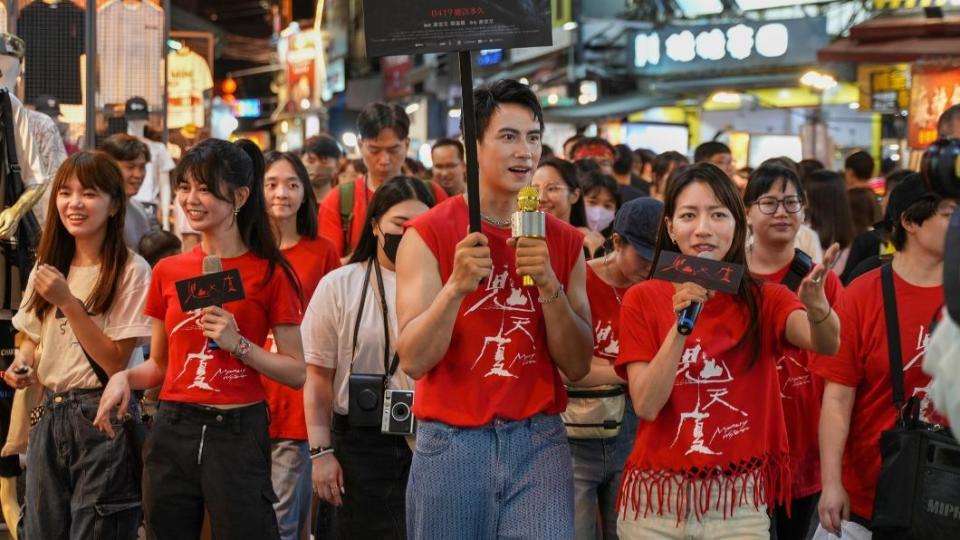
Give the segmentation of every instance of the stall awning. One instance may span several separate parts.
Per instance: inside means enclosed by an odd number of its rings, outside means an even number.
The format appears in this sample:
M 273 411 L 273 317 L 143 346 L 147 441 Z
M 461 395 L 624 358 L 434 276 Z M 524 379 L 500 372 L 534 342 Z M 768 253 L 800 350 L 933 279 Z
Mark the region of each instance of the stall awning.
M 953 16 L 940 18 L 907 17 L 881 18 L 861 23 L 850 30 L 850 37 L 837 40 L 818 52 L 818 60 L 822 62 L 860 62 L 883 63 L 909 62 L 925 59 L 933 59 L 957 56 L 960 49 L 960 17 Z

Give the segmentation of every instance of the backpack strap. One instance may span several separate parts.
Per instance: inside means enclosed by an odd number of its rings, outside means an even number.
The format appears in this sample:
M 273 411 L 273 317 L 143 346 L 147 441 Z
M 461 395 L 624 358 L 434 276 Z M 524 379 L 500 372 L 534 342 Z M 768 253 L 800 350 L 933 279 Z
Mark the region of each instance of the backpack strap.
M 893 389 L 893 403 L 899 413 L 904 403 L 904 387 L 901 342 L 892 265 L 888 263 L 881 266 L 881 278 L 887 335 L 888 353 L 890 365 L 890 378 Z
M 795 252 L 788 271 L 780 282 L 795 293 L 798 289 L 800 284 L 813 267 L 813 262 L 811 257 L 799 248 L 795 248 Z
M 338 185 L 339 203 L 339 210 L 343 234 L 344 254 L 351 252 L 350 245 L 350 232 L 353 218 L 353 214 L 356 186 L 356 181 L 350 181 Z

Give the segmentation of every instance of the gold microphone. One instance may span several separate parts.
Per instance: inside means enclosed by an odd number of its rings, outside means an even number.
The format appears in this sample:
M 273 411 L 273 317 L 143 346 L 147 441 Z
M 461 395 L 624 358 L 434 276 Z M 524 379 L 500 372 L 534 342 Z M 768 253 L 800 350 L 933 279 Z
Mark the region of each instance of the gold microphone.
M 539 206 L 539 190 L 533 186 L 528 186 L 521 189 L 518 195 L 518 210 L 511 215 L 511 230 L 513 238 L 545 238 L 546 230 L 546 222 L 545 213 L 538 210 Z M 536 286 L 532 276 L 525 275 L 521 277 L 523 286 L 528 287 Z

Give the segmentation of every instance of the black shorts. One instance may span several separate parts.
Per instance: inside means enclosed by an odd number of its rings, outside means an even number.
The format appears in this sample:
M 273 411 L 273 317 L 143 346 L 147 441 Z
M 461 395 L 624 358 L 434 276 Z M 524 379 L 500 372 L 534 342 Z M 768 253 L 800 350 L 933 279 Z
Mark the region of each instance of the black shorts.
M 14 338 L 16 331 L 11 320 L 0 320 L 0 370 L 5 370 L 9 368 L 14 358 Z M 4 446 L 9 431 L 14 389 L 10 387 L 0 380 L 0 447 Z M 15 455 L 0 458 L 0 477 L 8 478 L 20 475 L 21 471 L 19 456 Z

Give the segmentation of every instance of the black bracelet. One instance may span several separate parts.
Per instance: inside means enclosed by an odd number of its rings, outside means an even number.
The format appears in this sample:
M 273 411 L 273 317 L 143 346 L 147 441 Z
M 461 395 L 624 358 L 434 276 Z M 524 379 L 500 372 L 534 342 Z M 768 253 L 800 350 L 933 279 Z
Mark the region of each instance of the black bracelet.
M 832 313 L 833 311 L 832 307 L 830 307 L 827 312 L 825 316 L 819 320 L 815 321 L 811 320 L 808 315 L 808 321 L 812 323 L 814 325 L 818 325 L 822 323 L 828 319 Z

